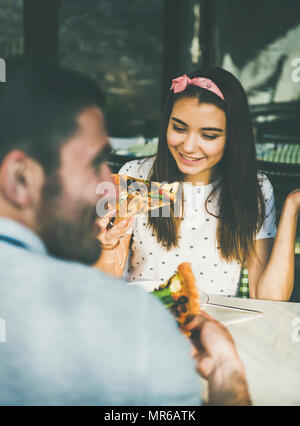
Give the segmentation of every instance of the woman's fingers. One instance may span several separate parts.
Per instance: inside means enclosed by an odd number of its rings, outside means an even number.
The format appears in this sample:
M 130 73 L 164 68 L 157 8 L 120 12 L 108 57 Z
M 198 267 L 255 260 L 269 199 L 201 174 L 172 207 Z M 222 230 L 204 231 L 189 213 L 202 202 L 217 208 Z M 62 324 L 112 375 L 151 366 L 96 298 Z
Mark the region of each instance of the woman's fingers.
M 114 245 L 124 236 L 128 229 L 132 226 L 134 222 L 134 218 L 130 217 L 126 218 L 115 224 L 109 229 L 107 228 L 111 220 L 115 215 L 115 211 L 111 211 L 106 214 L 103 218 L 96 220 L 100 231 L 97 237 L 99 241 L 103 244 L 107 244 Z
M 116 212 L 116 210 L 111 210 L 102 217 L 97 219 L 96 222 L 96 223 L 99 227 L 100 231 L 102 231 L 106 229 L 109 223 L 114 216 L 115 218 Z
M 120 239 L 133 224 L 133 218 L 128 218 L 121 221 L 116 224 L 110 229 L 106 231 L 106 236 L 107 238 L 115 240 L 116 239 Z

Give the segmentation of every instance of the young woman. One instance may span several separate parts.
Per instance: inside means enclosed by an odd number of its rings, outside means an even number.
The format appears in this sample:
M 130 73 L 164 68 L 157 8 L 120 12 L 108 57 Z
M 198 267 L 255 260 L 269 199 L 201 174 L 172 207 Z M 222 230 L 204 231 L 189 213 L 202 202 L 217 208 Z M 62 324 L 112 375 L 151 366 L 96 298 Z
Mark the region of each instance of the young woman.
M 122 167 L 118 173 L 158 182 L 182 182 L 184 198 L 180 217 L 176 217 L 172 209 L 170 217 L 151 217 L 150 213 L 125 220 L 108 231 L 107 226 L 112 214 L 107 215 L 99 221 L 100 231 L 99 238 L 103 248 L 97 267 L 116 276 L 122 276 L 129 251 L 129 281 L 154 280 L 162 283 L 174 273 L 179 263 L 186 261 L 190 262 L 200 288 L 207 293 L 234 296 L 237 292 L 242 267 L 248 267 L 250 297 L 283 300 L 288 300 L 292 292 L 294 275 L 294 235 L 290 225 L 295 231 L 300 201 L 297 194 L 287 198 L 283 211 L 277 237 L 273 246 L 276 233 L 274 196 L 272 187 L 266 176 L 257 174 L 254 136 L 246 96 L 238 80 L 230 73 L 221 68 L 201 68 L 188 76 L 184 75 L 174 80 L 164 110 L 157 155 L 151 158 L 129 162 Z

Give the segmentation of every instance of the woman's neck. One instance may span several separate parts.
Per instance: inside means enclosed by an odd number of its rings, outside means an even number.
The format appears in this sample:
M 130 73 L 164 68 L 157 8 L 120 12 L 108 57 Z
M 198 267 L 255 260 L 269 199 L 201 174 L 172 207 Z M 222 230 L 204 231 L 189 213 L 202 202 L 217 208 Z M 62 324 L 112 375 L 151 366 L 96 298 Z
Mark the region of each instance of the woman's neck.
M 207 185 L 212 183 L 219 179 L 222 175 L 221 171 L 219 167 L 214 167 L 216 168 L 209 169 L 199 173 L 192 175 L 188 174 L 184 175 L 184 182 L 193 185 Z

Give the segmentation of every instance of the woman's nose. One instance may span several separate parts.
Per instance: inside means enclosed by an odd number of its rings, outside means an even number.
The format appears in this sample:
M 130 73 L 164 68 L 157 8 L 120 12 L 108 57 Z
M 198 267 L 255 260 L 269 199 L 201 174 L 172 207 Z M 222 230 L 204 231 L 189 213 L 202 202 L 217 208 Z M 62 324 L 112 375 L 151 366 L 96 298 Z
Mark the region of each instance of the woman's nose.
M 200 139 L 199 135 L 192 133 L 190 133 L 186 135 L 186 136 L 183 143 L 183 148 L 186 153 L 194 153 L 199 151 L 200 147 Z

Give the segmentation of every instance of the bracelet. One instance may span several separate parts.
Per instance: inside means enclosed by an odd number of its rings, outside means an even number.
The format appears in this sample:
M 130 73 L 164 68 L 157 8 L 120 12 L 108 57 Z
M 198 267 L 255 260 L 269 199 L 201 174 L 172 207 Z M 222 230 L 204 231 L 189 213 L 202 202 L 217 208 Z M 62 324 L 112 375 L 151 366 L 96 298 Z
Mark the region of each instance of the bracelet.
M 102 249 L 107 251 L 111 251 L 117 249 L 120 244 L 120 239 L 116 244 L 115 246 L 108 248 L 107 248 L 103 245 L 102 244 Z

